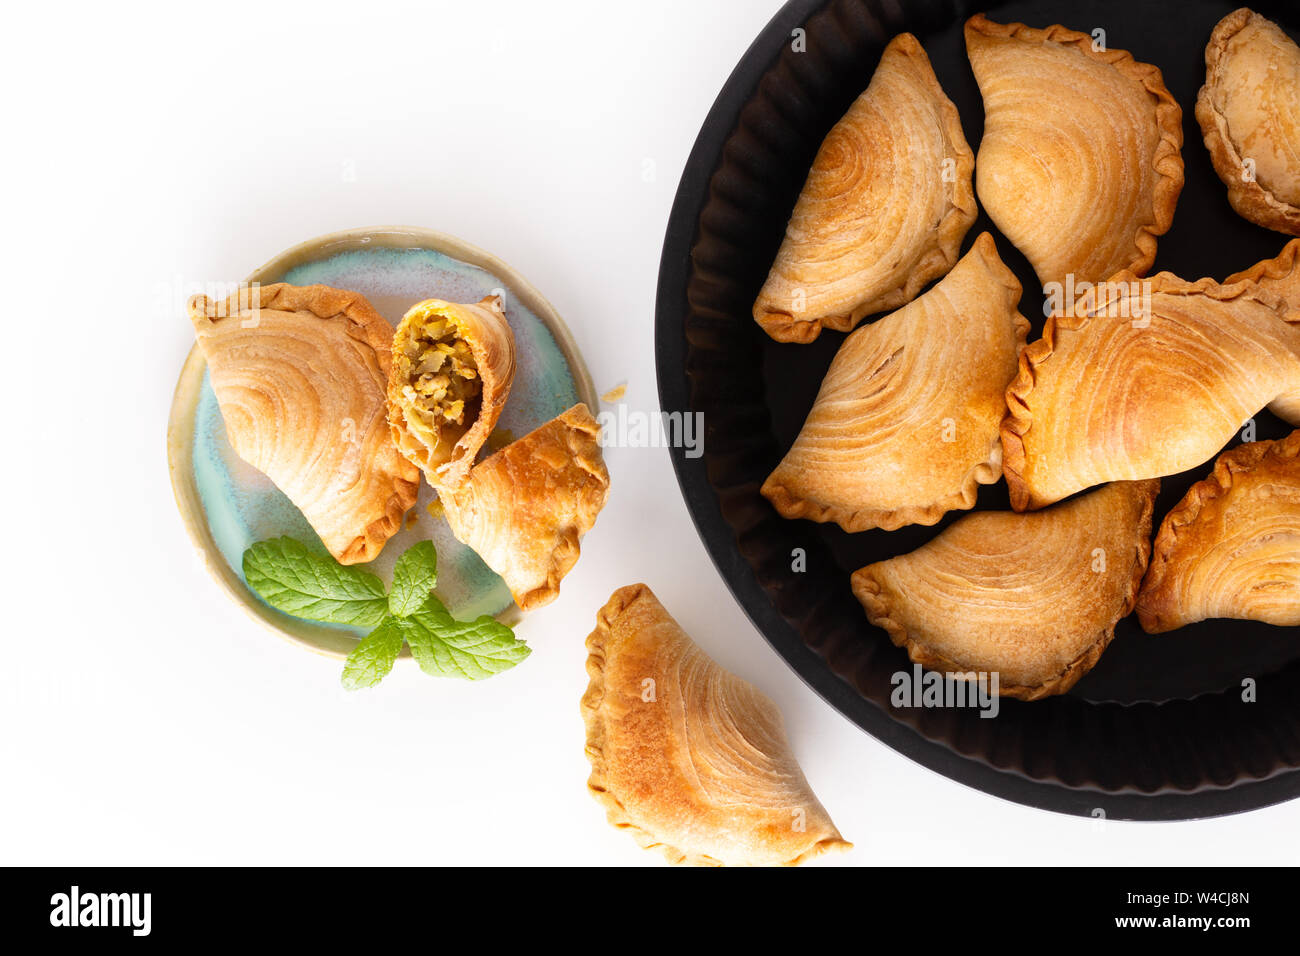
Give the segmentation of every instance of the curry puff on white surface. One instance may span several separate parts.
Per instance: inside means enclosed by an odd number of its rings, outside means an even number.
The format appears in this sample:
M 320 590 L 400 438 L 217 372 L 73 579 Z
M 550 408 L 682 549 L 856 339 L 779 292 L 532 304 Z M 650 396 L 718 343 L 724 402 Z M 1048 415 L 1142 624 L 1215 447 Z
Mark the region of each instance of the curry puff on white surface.
M 779 709 L 753 686 L 720 667 L 697 646 L 643 583 L 617 589 L 597 616 L 597 626 L 587 639 L 589 686 L 580 704 L 586 726 L 586 753 L 592 767 L 587 789 L 605 808 L 609 823 L 632 834 L 644 848 L 658 848 L 670 862 L 699 865 L 794 865 L 829 851 L 850 849 L 811 790 L 790 748 Z

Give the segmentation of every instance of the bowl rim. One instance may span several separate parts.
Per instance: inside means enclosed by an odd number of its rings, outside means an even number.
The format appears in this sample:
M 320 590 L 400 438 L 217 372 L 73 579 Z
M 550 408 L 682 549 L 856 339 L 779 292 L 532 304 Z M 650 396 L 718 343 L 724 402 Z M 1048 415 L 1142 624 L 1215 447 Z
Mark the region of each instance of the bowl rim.
M 1261 779 L 1241 781 L 1229 787 L 1187 792 L 1142 793 L 1069 787 L 1049 780 L 1039 781 L 971 759 L 890 716 L 836 674 L 822 657 L 806 644 L 771 604 L 742 555 L 709 478 L 707 455 L 690 460 L 679 447 L 668 449 L 684 502 L 701 540 L 733 599 L 767 642 L 808 687 L 845 718 L 906 758 L 965 786 L 1021 805 L 1095 819 L 1100 808 L 1108 819 L 1158 821 L 1203 819 L 1258 809 L 1300 798 L 1300 770 L 1284 771 Z M 788 0 L 748 47 L 724 83 L 701 126 L 685 164 L 672 205 L 662 248 L 655 304 L 655 356 L 660 405 L 665 412 L 692 410 L 687 364 L 688 346 L 683 322 L 689 311 L 687 293 L 702 214 L 710 199 L 711 180 L 742 114 L 793 32 L 833 0 Z
M 192 543 L 206 570 L 231 600 L 258 622 L 292 644 L 334 659 L 344 659 L 358 641 L 351 632 L 285 615 L 257 600 L 217 548 L 194 478 L 192 449 L 196 409 L 207 362 L 196 342 L 183 361 L 168 414 L 166 441 L 170 481 L 177 508 Z M 298 265 L 343 252 L 369 248 L 428 249 L 482 269 L 503 283 L 547 328 L 568 365 L 579 399 L 595 412 L 600 408 L 594 383 L 573 334 L 559 313 L 534 285 L 500 257 L 448 233 L 417 226 L 385 225 L 337 230 L 298 243 L 277 254 L 247 275 L 245 283 L 264 282 L 266 276 L 281 274 Z M 525 617 L 513 602 L 496 618 L 515 628 Z M 404 647 L 400 656 L 410 658 L 409 650 Z

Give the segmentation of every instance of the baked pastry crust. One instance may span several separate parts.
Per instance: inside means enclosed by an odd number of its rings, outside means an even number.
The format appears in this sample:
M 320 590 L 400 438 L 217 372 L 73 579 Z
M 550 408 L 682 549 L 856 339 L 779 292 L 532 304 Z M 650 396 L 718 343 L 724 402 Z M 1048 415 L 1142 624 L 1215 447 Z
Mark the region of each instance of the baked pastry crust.
M 963 134 L 957 110 L 944 93 L 918 40 L 903 32 L 886 47 L 871 82 L 823 141 L 795 206 L 771 270 L 753 306 L 753 317 L 774 340 L 809 343 L 825 328 L 849 332 L 864 316 L 896 308 L 914 298 L 929 282 L 947 273 L 957 261 L 961 244 L 977 213 L 971 182 L 974 158 Z
M 439 489 L 440 501 L 453 534 L 504 579 L 520 609 L 527 611 L 543 606 L 558 597 L 561 582 L 580 557 L 580 538 L 593 526 L 608 497 L 609 479 L 599 444 L 599 426 L 581 402 L 545 424 L 486 458 L 472 469 L 468 481 L 458 487 Z
M 1000 230 L 1029 259 L 1042 283 L 1100 281 L 1123 269 L 1144 275 L 1154 262 L 1158 237 L 1169 230 L 1184 180 L 1181 108 L 1165 86 L 1160 69 L 1118 49 L 1095 50 L 1093 36 L 1056 25 L 1037 30 L 1020 23 L 998 24 L 979 14 L 965 23 L 967 52 L 984 100 L 985 123 L 975 169 L 978 199 Z
M 506 403 L 515 371 L 515 341 L 498 296 L 491 295 L 474 304 L 460 304 L 438 299 L 423 300 L 410 308 L 399 325 L 393 341 L 394 359 L 388 385 L 388 415 L 394 443 L 403 454 L 421 469 L 432 487 L 457 487 L 466 480 L 478 454 L 494 428 Z M 457 388 L 469 390 L 464 397 L 456 395 Z M 427 355 L 442 363 L 434 368 Z
M 1085 297 L 1076 308 L 1049 316 L 1042 338 L 1021 352 L 1018 375 L 1007 389 L 1008 414 L 1002 425 L 1003 467 L 1014 509 L 1039 508 L 1098 483 L 1159 477 L 1187 470 L 1212 458 L 1248 419 L 1265 406 L 1293 424 L 1300 424 L 1300 340 L 1300 314 L 1248 281 L 1224 286 L 1205 278 L 1191 283 L 1165 272 L 1143 281 L 1131 273 L 1120 273 Z
M 249 289 L 220 302 L 196 295 L 187 308 L 205 358 L 232 448 L 242 459 L 269 477 L 299 508 L 332 555 L 343 565 L 370 561 L 400 528 L 403 516 L 417 498 L 419 473 L 393 446 L 385 418 L 385 388 L 389 371 L 392 328 L 359 293 L 317 285 L 301 287 L 281 283 Z
M 1210 476 L 1192 486 L 1179 504 L 1164 518 L 1156 538 L 1151 561 L 1135 608 L 1142 626 L 1148 633 L 1160 633 L 1209 618 L 1249 619 L 1285 626 L 1300 626 L 1300 430 L 1281 440 L 1245 443 L 1220 455 Z
M 718 666 L 694 643 L 643 583 L 617 589 L 597 616 L 597 626 L 587 639 L 589 686 L 580 703 L 586 728 L 586 753 L 592 767 L 587 789 L 604 807 L 610 824 L 631 833 L 642 847 L 659 849 L 670 862 L 697 865 L 794 865 L 829 851 L 850 849 L 812 791 L 790 749 L 779 709 L 753 686 Z
M 892 530 L 910 523 L 933 525 L 949 510 L 972 508 L 980 485 L 994 483 L 1001 477 L 1002 451 L 998 429 L 1006 412 L 1005 388 L 1017 372 L 1017 358 L 1031 325 L 1017 310 L 1022 286 L 999 258 L 992 237 L 984 232 L 952 271 L 930 290 L 896 312 L 848 335 L 834 358 L 807 419 L 790 450 L 762 486 L 762 493 L 784 517 L 836 522 L 849 533 L 876 527 Z
M 1206 79 L 1197 99 L 1195 113 L 1216 172 L 1228 188 L 1228 200 L 1237 214 L 1261 226 L 1292 235 L 1300 235 L 1300 48 L 1273 22 L 1245 7 L 1226 15 L 1215 28 L 1205 51 Z
M 1300 310 L 1300 239 L 1290 240 L 1276 258 L 1262 261 L 1247 269 L 1232 275 L 1224 281 L 1226 285 L 1248 280 L 1267 293 L 1279 296 L 1291 310 Z
M 962 517 L 917 551 L 864 567 L 852 575 L 852 588 L 872 623 L 883 628 L 914 662 L 930 669 L 951 674 L 998 673 L 1000 694 L 1030 701 L 1067 691 L 1095 664 L 1113 638 L 1115 623 L 1131 611 L 1150 555 L 1151 516 L 1159 480 L 1114 483 L 1037 513 L 979 512 Z

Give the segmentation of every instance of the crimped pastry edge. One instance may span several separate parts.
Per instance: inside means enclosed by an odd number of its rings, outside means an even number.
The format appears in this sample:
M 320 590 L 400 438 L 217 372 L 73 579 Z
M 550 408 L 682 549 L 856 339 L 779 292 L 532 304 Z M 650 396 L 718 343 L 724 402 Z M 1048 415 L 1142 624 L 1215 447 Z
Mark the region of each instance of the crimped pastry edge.
M 754 319 L 773 340 L 785 343 L 808 344 L 815 340 L 824 328 L 849 333 L 866 316 L 895 309 L 913 300 L 926 285 L 950 271 L 960 258 L 960 245 L 979 213 L 972 181 L 976 157 L 965 137 L 958 111 L 940 84 L 922 44 L 912 33 L 904 32 L 895 37 L 885 49 L 896 44 L 902 55 L 921 62 L 924 81 L 942 114 L 944 139 L 952 146 L 956 163 L 955 180 L 947 196 L 947 210 L 934 231 L 937 241 L 914 265 L 904 285 L 877 296 L 855 308 L 851 313 L 812 318 L 796 318 L 789 313 L 760 308 L 757 299 L 752 310 Z
M 1160 483 L 1158 478 L 1132 484 L 1149 484 L 1148 490 L 1136 492 L 1143 496 L 1141 513 L 1138 518 L 1138 547 L 1121 611 L 1111 624 L 1100 631 L 1092 643 L 1057 676 L 1036 685 L 999 684 L 1000 695 L 1026 701 L 1033 701 L 1067 692 L 1095 665 L 1113 639 L 1116 625 L 1133 610 L 1151 554 L 1150 530 L 1155 500 Z M 974 668 L 951 660 L 914 639 L 903 624 L 894 616 L 892 604 L 872 570 L 874 564 L 858 569 L 851 577 L 851 587 L 872 624 L 885 630 L 894 644 L 906 650 L 910 660 L 928 669 L 948 673 L 970 673 Z
M 475 469 L 483 467 L 543 429 L 559 424 L 565 439 L 568 459 L 601 485 L 601 497 L 591 510 L 592 526 L 608 499 L 610 482 L 599 444 L 599 426 L 584 403 L 580 402 L 510 444 L 500 449 L 477 465 Z M 522 592 L 511 587 L 512 598 L 522 611 L 530 611 L 549 604 L 559 596 L 561 582 L 579 560 L 581 534 L 572 522 L 558 535 L 559 539 L 552 552 L 543 582 Z M 441 488 L 437 489 L 454 536 L 463 541 L 462 530 L 467 534 L 477 519 L 473 509 L 463 513 L 464 504 L 457 499 L 472 487 L 473 475 L 469 481 L 458 488 Z M 596 446 L 595 462 L 598 467 L 590 467 L 582 455 L 574 452 L 573 439 L 574 431 L 587 435 Z
M 601 484 L 603 492 L 600 502 L 593 510 L 597 516 L 608 500 L 610 482 L 608 472 L 599 449 L 599 426 L 584 403 L 579 402 L 553 419 L 567 426 L 566 437 L 570 452 L 570 460 L 584 470 Z M 561 582 L 576 564 L 580 556 L 580 533 L 571 525 L 565 529 L 560 542 L 552 552 L 545 583 L 514 597 L 521 610 L 529 611 L 550 603 L 559 597 Z M 580 455 L 573 454 L 571 435 L 574 430 L 587 434 L 596 445 L 599 470 L 591 470 Z
M 1294 459 L 1300 452 L 1300 428 L 1283 438 L 1242 444 L 1219 455 L 1210 474 L 1191 486 L 1183 498 L 1163 519 L 1154 542 L 1151 559 L 1135 606 L 1139 622 L 1148 634 L 1169 632 L 1193 621 L 1182 620 L 1172 623 L 1170 614 L 1177 603 L 1168 588 L 1171 563 L 1206 506 L 1231 491 L 1237 475 L 1251 472 L 1267 458 Z
M 607 820 L 613 827 L 629 832 L 643 849 L 658 850 L 671 865 L 724 866 L 725 862 L 704 854 L 694 854 L 662 841 L 632 820 L 625 806 L 607 787 L 603 749 L 606 733 L 601 707 L 605 692 L 604 676 L 607 647 L 614 638 L 610 625 L 636 601 L 646 598 L 659 603 L 647 584 L 637 583 L 618 588 L 597 614 L 596 626 L 585 642 L 589 654 L 585 663 L 590 683 L 580 702 L 586 733 L 585 751 L 592 770 L 587 782 L 588 793 L 605 809 Z M 780 865 L 795 866 L 831 851 L 851 849 L 852 844 L 842 838 L 826 837 L 795 857 Z
M 300 286 L 282 283 L 255 286 L 258 307 L 294 312 L 305 311 L 323 320 L 341 317 L 347 320 L 347 333 L 370 348 L 375 354 L 378 365 L 386 383 L 391 371 L 391 350 L 393 328 L 360 293 L 319 284 Z M 385 514 L 371 522 L 335 557 L 340 564 L 349 565 L 371 561 L 401 526 L 404 516 L 417 500 L 419 485 L 418 470 L 411 480 L 393 473 L 394 492 L 385 504 Z M 222 317 L 209 314 L 210 300 L 200 294 L 189 301 L 186 308 L 193 323 L 205 320 L 214 324 L 237 313 L 228 307 Z M 242 293 L 236 293 L 225 301 L 237 300 Z M 398 459 L 406 462 L 399 449 Z
M 958 490 L 930 503 L 894 509 L 848 508 L 831 504 L 823 505 L 795 494 L 781 482 L 773 481 L 771 474 L 763 483 L 760 492 L 785 519 L 805 519 L 820 523 L 834 522 L 847 532 L 854 533 L 876 528 L 891 531 L 912 524 L 932 526 L 951 510 L 971 510 L 977 500 L 979 487 L 996 483 L 1002 475 L 1002 452 L 999 428 L 994 430 L 987 457 L 970 468 L 962 478 Z M 1031 324 L 1019 311 L 1019 302 L 1023 290 L 1020 282 L 998 255 L 995 242 L 989 232 L 982 232 L 966 255 L 978 254 L 987 269 L 1007 289 L 1007 304 L 1013 320 L 1017 359 L 1025 348 Z
M 964 33 L 968 47 L 971 35 L 975 34 L 994 39 L 1015 39 L 1025 42 L 1039 43 L 1049 41 L 1064 46 L 1072 46 L 1084 55 L 1113 67 L 1126 76 L 1138 82 L 1156 100 L 1155 117 L 1160 136 L 1150 166 L 1158 177 L 1152 192 L 1152 223 L 1140 226 L 1133 238 L 1134 255 L 1124 269 L 1143 276 L 1152 267 L 1157 249 L 1157 238 L 1169 231 L 1185 180 L 1184 163 L 1181 156 L 1183 141 L 1181 107 L 1165 85 L 1161 70 L 1153 64 L 1137 61 L 1129 51 L 1111 48 L 1101 51 L 1093 50 L 1093 36 L 1056 24 L 1040 30 L 1021 23 L 999 24 L 978 13 L 966 21 Z
M 1016 511 L 1035 510 L 1051 503 L 1036 501 L 1024 474 L 1028 462 L 1023 439 L 1032 427 L 1033 414 L 1028 405 L 1035 386 L 1037 369 L 1053 357 L 1057 328 L 1067 331 L 1081 331 L 1091 319 L 1091 314 L 1076 315 L 1069 311 L 1048 316 L 1041 339 L 1027 345 L 1019 355 L 1019 372 L 1006 389 L 1008 411 L 1000 428 L 1003 451 L 1003 473 L 1007 483 L 1012 507 Z M 1166 271 L 1145 278 L 1125 269 L 1101 284 L 1103 291 L 1118 294 L 1118 288 L 1139 282 L 1148 284 L 1152 295 L 1205 295 L 1220 301 L 1229 301 L 1245 296 L 1273 309 L 1281 320 L 1294 324 L 1300 322 L 1300 311 L 1290 309 L 1284 301 L 1251 282 L 1219 283 L 1209 277 L 1190 282 Z M 1087 314 L 1105 308 L 1112 299 L 1104 298 L 1099 301 L 1093 296 Z
M 1228 42 L 1254 19 L 1272 22 L 1248 8 L 1242 7 L 1228 14 L 1217 24 L 1205 49 L 1206 79 L 1198 94 L 1194 112 L 1215 171 L 1228 190 L 1229 203 L 1240 216 L 1258 225 L 1286 234 L 1300 236 L 1300 208 L 1279 199 L 1254 179 L 1248 182 L 1242 180 L 1243 163 L 1238 149 L 1227 129 L 1227 120 L 1212 103 Z
M 1223 281 L 1225 285 L 1246 281 L 1257 283 L 1263 281 L 1280 281 L 1288 279 L 1295 273 L 1300 256 L 1300 239 L 1293 239 L 1286 244 L 1278 255 L 1271 259 L 1263 260 L 1244 270 L 1233 274 Z

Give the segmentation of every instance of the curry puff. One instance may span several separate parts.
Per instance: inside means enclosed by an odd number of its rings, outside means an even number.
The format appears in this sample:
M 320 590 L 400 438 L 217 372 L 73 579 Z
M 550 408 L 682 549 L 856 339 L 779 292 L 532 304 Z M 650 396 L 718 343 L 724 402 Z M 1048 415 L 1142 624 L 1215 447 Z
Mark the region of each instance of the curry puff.
M 460 487 L 439 489 L 439 498 L 454 536 L 475 551 L 506 583 L 521 610 L 531 610 L 553 601 L 559 595 L 560 583 L 580 557 L 580 538 L 593 526 L 608 497 L 609 479 L 599 444 L 599 427 L 585 405 L 580 403 L 480 462 Z
M 892 530 L 909 523 L 933 525 L 949 510 L 972 508 L 980 486 L 1000 479 L 1003 459 L 998 430 L 1006 411 L 1005 388 L 1014 375 L 1030 324 L 1017 310 L 1022 286 L 999 258 L 992 237 L 985 232 L 951 272 L 924 295 L 890 315 L 847 336 L 832 362 L 815 402 L 792 447 L 760 489 L 784 517 L 836 522 L 850 533 L 876 527 Z
M 395 445 L 410 461 L 419 466 L 433 487 L 456 487 L 463 483 L 504 408 L 515 372 L 515 342 L 498 296 L 488 296 L 476 304 L 460 304 L 428 298 L 411 307 L 400 322 L 393 343 L 394 358 L 388 385 L 388 413 Z
M 1216 171 L 1227 187 L 1230 205 L 1243 217 L 1259 225 L 1292 235 L 1300 235 L 1300 47 L 1275 23 L 1244 7 L 1225 16 L 1214 29 L 1205 51 L 1206 77 L 1194 110 Z
M 1039 508 L 1099 483 L 1160 477 L 1188 470 L 1214 457 L 1248 419 L 1265 406 L 1293 425 L 1300 424 L 1300 328 L 1300 314 L 1249 281 L 1220 286 L 1208 278 L 1191 283 L 1165 272 L 1145 281 L 1121 272 L 1071 308 L 1049 317 L 1041 340 L 1031 343 L 1020 356 L 1020 372 L 1007 390 L 1008 415 L 1002 426 L 1003 466 L 1013 509 Z
M 1131 611 L 1149 559 L 1152 510 L 1159 480 L 1114 483 L 1038 513 L 982 512 L 964 516 L 916 551 L 863 567 L 852 575 L 851 586 L 871 622 L 885 630 L 916 664 L 962 679 L 997 673 L 999 694 L 1029 701 L 1066 692 L 1095 665 L 1112 639 L 1116 623 Z
M 586 727 L 586 753 L 592 768 L 587 788 L 604 807 L 610 824 L 629 832 L 643 848 L 658 848 L 670 862 L 697 865 L 794 865 L 826 852 L 849 848 L 809 786 L 789 746 L 779 709 L 753 686 L 720 667 L 695 644 L 643 583 L 619 588 L 597 615 L 597 626 L 587 639 L 589 686 L 580 703 Z
M 947 273 L 957 261 L 961 244 L 977 213 L 971 181 L 974 164 L 956 109 L 939 85 L 926 54 L 914 36 L 904 32 L 887 46 L 868 88 L 833 127 L 819 149 L 789 221 L 783 241 L 752 309 L 755 320 L 774 340 L 809 343 L 825 328 L 848 332 L 866 315 L 893 309 L 911 300 L 931 281 Z
M 1054 25 L 1044 29 L 992 22 L 981 14 L 971 18 L 964 27 L 967 53 L 984 101 L 985 121 L 976 164 L 976 189 L 979 200 L 999 229 L 1026 256 L 1042 283 L 1096 282 L 1124 269 L 1142 275 L 1153 265 L 1158 237 L 1169 230 L 1184 180 L 1181 109 L 1164 84 L 1161 71 L 1123 50 L 1100 47 L 1092 35 Z
M 1281 440 L 1245 443 L 1220 455 L 1210 476 L 1192 486 L 1180 503 L 1165 517 L 1155 541 L 1152 559 L 1136 607 L 1141 626 L 1149 633 L 1165 632 L 1207 618 L 1249 619 L 1285 626 L 1300 626 L 1300 430 Z
M 391 327 L 360 294 L 317 285 L 304 287 L 276 284 L 248 289 L 222 302 L 196 295 L 187 308 L 207 365 L 231 445 L 241 458 L 268 476 L 298 507 L 334 557 L 343 565 L 370 561 L 399 529 L 404 515 L 416 499 L 420 474 L 393 446 L 385 416 L 385 392 L 390 366 Z

